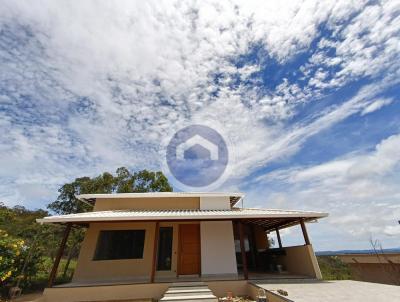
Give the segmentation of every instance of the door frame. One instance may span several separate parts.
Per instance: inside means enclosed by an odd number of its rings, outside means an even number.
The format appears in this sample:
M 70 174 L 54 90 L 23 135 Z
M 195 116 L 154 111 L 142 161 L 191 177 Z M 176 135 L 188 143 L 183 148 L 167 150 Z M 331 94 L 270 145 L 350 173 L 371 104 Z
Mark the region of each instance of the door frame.
M 177 262 L 177 277 L 181 275 L 182 276 L 186 276 L 181 274 L 181 258 L 180 260 L 181 254 L 181 228 L 188 225 L 197 225 L 199 228 L 199 273 L 198 275 L 201 276 L 201 271 L 202 273 L 201 266 L 201 236 L 200 223 L 181 223 L 183 224 L 178 224 L 178 243 Z M 186 275 L 189 276 L 191 275 Z

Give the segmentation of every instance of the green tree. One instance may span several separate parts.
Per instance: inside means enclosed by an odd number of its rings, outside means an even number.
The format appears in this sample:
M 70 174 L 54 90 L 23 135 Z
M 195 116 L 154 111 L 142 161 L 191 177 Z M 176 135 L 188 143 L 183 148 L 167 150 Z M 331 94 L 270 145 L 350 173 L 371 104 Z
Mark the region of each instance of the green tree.
M 117 169 L 116 184 L 115 188 L 118 193 L 132 193 L 155 192 L 171 192 L 172 188 L 167 179 L 165 175 L 161 171 L 155 172 L 144 170 L 139 171 L 132 174 L 124 167 Z
M 59 194 L 56 200 L 48 205 L 48 208 L 52 210 L 58 214 L 68 214 L 73 213 L 84 212 L 88 211 L 92 208 L 86 204 L 81 202 L 75 197 L 77 194 L 81 194 L 88 193 L 93 186 L 93 182 L 91 178 L 87 177 L 83 177 L 79 178 L 76 178 L 73 182 L 65 184 L 58 190 Z
M 48 208 L 58 214 L 66 214 L 90 211 L 92 207 L 78 200 L 75 196 L 80 194 L 107 193 L 126 193 L 149 192 L 165 192 L 172 191 L 172 188 L 164 174 L 161 171 L 155 172 L 143 170 L 132 173 L 125 167 L 121 167 L 116 170 L 116 175 L 106 172 L 96 177 L 81 177 L 76 179 L 71 183 L 64 184 L 59 190 L 59 194 L 56 200 L 48 205 Z M 81 241 L 83 240 L 84 234 L 82 229 L 72 229 L 70 237 L 67 243 L 67 261 L 63 273 L 63 279 L 68 278 L 67 273 L 71 260 L 79 251 Z
M 4 230 L 12 236 L 24 239 L 26 241 L 32 241 L 36 238 L 41 227 L 36 223 L 36 219 L 44 217 L 50 215 L 47 211 L 39 209 L 40 210 L 29 210 L 22 206 L 15 206 L 11 208 L 6 207 L 3 203 L 0 203 L 0 229 Z
M 168 192 L 172 191 L 172 187 L 169 183 L 167 177 L 160 171 L 155 172 L 146 170 L 143 170 L 132 173 L 125 167 L 122 167 L 117 169 L 115 176 L 108 172 L 106 172 L 94 178 L 86 177 L 77 178 L 73 182 L 65 184 L 59 189 L 59 194 L 56 200 L 48 205 L 48 208 L 58 214 L 66 214 L 84 212 L 92 210 L 90 206 L 78 200 L 75 196 L 80 194 L 109 193 L 128 193 L 151 192 Z
M 47 274 L 48 267 L 44 267 L 43 260 L 47 257 L 54 257 L 63 227 L 55 225 L 40 225 L 36 223 L 36 219 L 48 215 L 48 212 L 43 210 L 29 210 L 22 206 L 17 206 L 10 208 L 0 202 L 0 225 L 2 245 L 3 250 L 0 253 L 0 255 L 9 255 L 6 257 L 0 261 L 2 266 L 12 263 L 10 268 L 11 274 L 6 280 L 8 284 L 19 285 L 25 287 L 32 284 L 31 280 L 36 278 L 39 271 Z M 5 242 L 11 242 L 23 242 L 22 248 L 15 254 L 10 254 L 13 250 L 5 250 Z M 11 259 L 12 256 L 12 262 L 6 259 Z

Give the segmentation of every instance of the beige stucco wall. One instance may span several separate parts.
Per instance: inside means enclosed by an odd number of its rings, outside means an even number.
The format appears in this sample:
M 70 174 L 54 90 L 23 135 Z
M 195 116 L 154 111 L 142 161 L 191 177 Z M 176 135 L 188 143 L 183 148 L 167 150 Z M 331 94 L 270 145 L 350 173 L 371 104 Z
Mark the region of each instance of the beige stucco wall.
M 304 275 L 308 276 L 313 278 L 322 279 L 322 275 L 318 264 L 317 259 L 313 250 L 312 245 L 304 245 L 302 246 L 285 247 L 286 255 L 279 258 L 281 262 L 285 267 L 287 271 L 293 274 Z
M 166 283 L 154 283 L 152 284 L 137 284 L 123 285 L 101 286 L 82 287 L 64 288 L 46 288 L 43 294 L 44 302 L 66 302 L 89 301 L 117 301 L 121 300 L 124 301 L 134 299 L 144 299 L 149 298 L 160 299 L 167 289 L 170 284 Z
M 343 262 L 348 263 L 351 270 L 352 275 L 355 280 L 388 284 L 400 285 L 400 253 L 387 253 L 385 254 L 379 253 L 377 254 L 354 254 L 338 255 L 338 258 L 342 260 Z
M 117 222 L 113 223 L 91 223 L 86 233 L 81 249 L 76 269 L 73 278 L 72 282 L 87 281 L 99 281 L 128 280 L 138 280 L 149 281 L 151 272 L 153 256 L 155 228 L 156 222 Z M 93 259 L 99 234 L 101 230 L 122 230 L 124 229 L 142 229 L 146 230 L 143 257 L 143 259 L 107 260 L 93 261 Z M 171 271 L 156 271 L 155 276 L 157 278 L 176 276 L 178 263 L 179 227 L 180 224 L 199 224 L 199 222 L 160 222 L 160 227 L 173 227 L 173 243 L 171 267 Z
M 400 253 L 389 253 L 381 254 L 383 253 L 379 253 L 377 254 L 352 254 L 338 255 L 338 256 L 343 262 L 348 263 L 378 263 L 376 264 L 385 263 L 390 263 L 388 262 L 400 264 Z
M 164 198 L 105 198 L 97 199 L 93 210 L 96 211 L 114 210 L 135 209 L 163 210 L 166 209 L 200 209 L 200 197 L 182 197 L 170 198 L 166 197 Z
M 139 280 L 149 281 L 152 267 L 155 229 L 156 222 L 116 222 L 114 223 L 91 223 L 86 233 L 81 249 L 76 269 L 73 278 L 72 282 L 89 281 Z M 202 275 L 213 275 L 217 274 L 226 275 L 237 275 L 237 269 L 234 245 L 233 230 L 231 221 L 205 221 L 201 223 L 201 266 Z M 93 260 L 99 234 L 103 230 L 122 230 L 125 229 L 143 229 L 146 231 L 145 238 L 143 258 L 139 259 L 105 260 Z M 176 276 L 178 263 L 179 229 L 179 224 L 196 224 L 200 222 L 160 222 L 160 227 L 169 226 L 173 227 L 173 243 L 171 271 L 156 271 L 155 278 L 161 281 L 163 277 Z
M 155 222 L 139 223 L 91 223 L 85 235 L 80 252 L 76 269 L 73 278 L 73 282 L 99 280 L 126 280 L 134 278 L 149 280 L 151 271 L 153 250 L 153 246 L 155 230 Z M 104 260 L 97 261 L 93 261 L 93 257 L 95 252 L 98 237 L 101 230 L 123 230 L 126 229 L 143 229 L 146 231 L 145 236 L 143 259 Z
M 200 197 L 200 209 L 205 210 L 212 210 L 216 209 L 217 210 L 230 209 L 230 200 L 228 196 L 217 196 L 213 197 Z
M 387 263 L 380 263 L 382 264 L 374 263 L 348 263 L 351 270 L 352 276 L 355 280 L 368 282 L 388 284 L 395 285 L 400 285 L 400 264 L 396 263 L 391 264 Z
M 236 261 L 234 239 L 232 221 L 203 221 L 200 223 L 201 241 L 201 267 L 202 275 L 215 275 L 219 274 L 228 275 L 237 275 L 237 266 Z

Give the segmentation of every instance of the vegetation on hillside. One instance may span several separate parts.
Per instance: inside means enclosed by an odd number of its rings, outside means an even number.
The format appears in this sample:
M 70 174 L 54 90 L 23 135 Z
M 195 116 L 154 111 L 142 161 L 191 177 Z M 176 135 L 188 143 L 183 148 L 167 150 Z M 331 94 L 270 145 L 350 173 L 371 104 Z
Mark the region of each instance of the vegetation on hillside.
M 45 287 L 50 272 L 61 240 L 64 227 L 57 225 L 39 225 L 35 220 L 51 214 L 46 209 L 30 210 L 22 206 L 8 207 L 0 201 L 0 284 L 1 294 L 4 298 L 11 287 L 18 286 L 27 292 Z M 48 205 L 48 209 L 53 213 L 62 214 L 67 214 L 88 211 L 92 210 L 90 206 L 77 200 L 74 195 L 89 193 L 118 193 L 141 192 L 157 192 L 172 191 L 172 187 L 162 172 L 155 172 L 144 170 L 131 173 L 127 168 L 121 167 L 113 174 L 107 172 L 95 177 L 80 177 L 69 183 L 62 185 L 59 190 L 59 194 L 56 200 Z M 72 228 L 59 268 L 56 283 L 68 281 L 71 277 L 76 264 L 76 260 L 84 234 L 84 229 L 78 228 Z
M 317 258 L 324 281 L 325 280 L 344 280 L 351 279 L 351 272 L 349 266 L 345 263 L 340 260 L 337 256 L 317 256 Z

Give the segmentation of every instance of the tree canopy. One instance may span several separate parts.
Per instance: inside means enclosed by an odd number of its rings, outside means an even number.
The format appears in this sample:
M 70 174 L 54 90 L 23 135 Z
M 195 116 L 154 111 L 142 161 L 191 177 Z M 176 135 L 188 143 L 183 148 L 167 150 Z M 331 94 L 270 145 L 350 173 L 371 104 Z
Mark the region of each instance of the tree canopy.
M 36 275 L 40 271 L 48 271 L 43 266 L 43 257 L 47 256 L 52 258 L 56 251 L 63 229 L 61 226 L 49 225 L 39 225 L 35 220 L 48 215 L 48 212 L 43 210 L 29 210 L 22 206 L 15 206 L 11 208 L 6 206 L 0 202 L 0 254 L 2 258 L 0 262 L 0 284 L 6 282 L 15 283 L 19 278 L 25 286 L 31 282 L 31 278 Z
M 84 177 L 76 178 L 73 182 L 65 184 L 59 189 L 59 194 L 56 200 L 48 205 L 48 209 L 52 210 L 58 214 L 68 214 L 89 211 L 91 207 L 77 200 L 75 196 L 79 194 L 110 193 L 130 193 L 153 192 L 168 192 L 172 191 L 172 187 L 169 183 L 167 177 L 160 171 L 155 172 L 146 170 L 143 170 L 132 173 L 125 167 L 121 167 L 116 170 L 115 175 L 107 172 L 95 177 Z
M 63 230 L 61 225 L 41 225 L 36 223 L 36 219 L 50 215 L 46 210 L 31 210 L 21 206 L 7 207 L 0 201 L 0 296 L 5 283 L 16 285 L 18 279 L 22 281 L 21 286 L 26 287 L 38 283 L 44 285 L 53 260 L 55 256 Z M 105 172 L 95 177 L 80 177 L 69 183 L 62 185 L 58 191 L 59 195 L 56 200 L 48 205 L 48 209 L 60 214 L 65 214 L 89 211 L 91 207 L 77 200 L 75 195 L 93 193 L 123 193 L 146 192 L 165 192 L 172 191 L 172 187 L 162 172 L 154 172 L 146 170 L 132 172 L 121 166 L 114 174 Z M 68 239 L 66 253 L 66 261 L 61 279 L 69 279 L 73 268 L 69 269 L 70 259 L 78 257 L 79 247 L 84 235 L 84 229 L 73 229 Z

